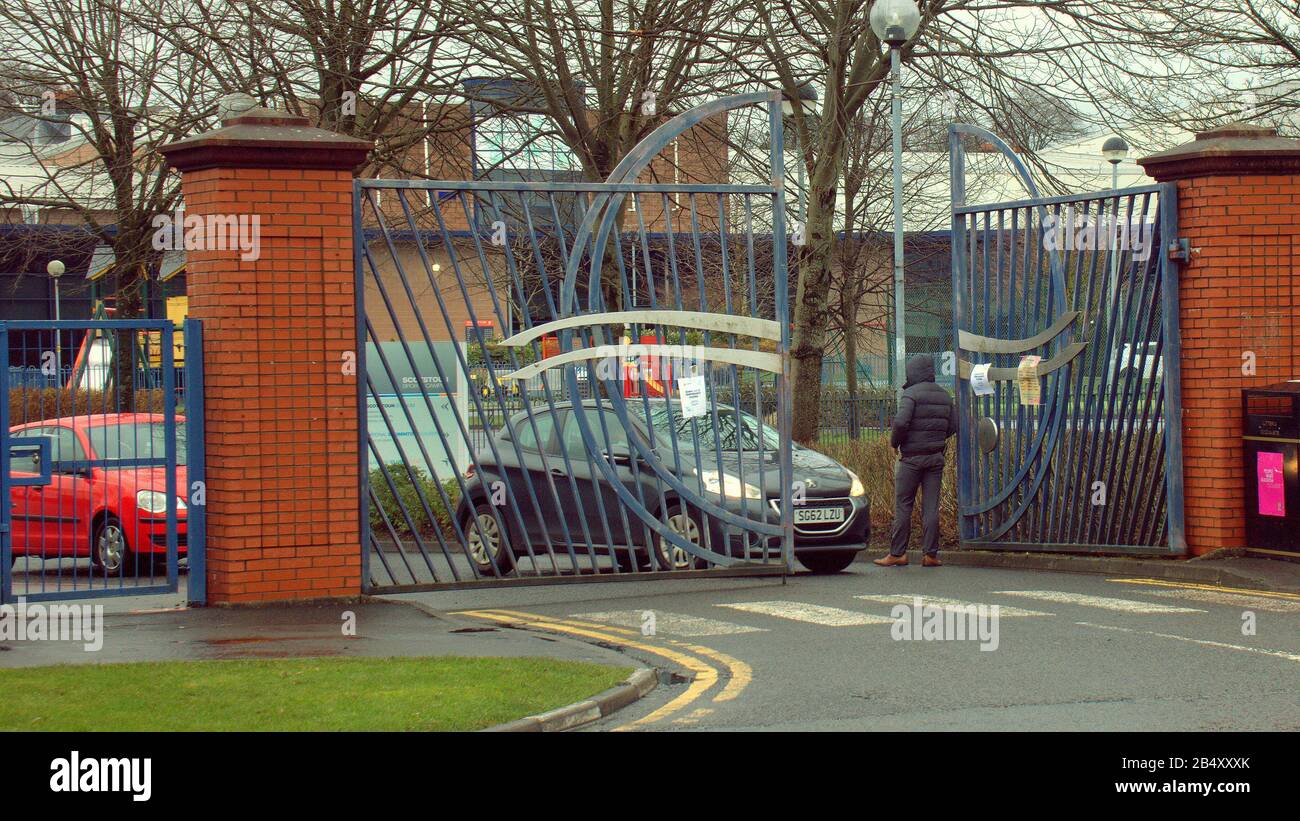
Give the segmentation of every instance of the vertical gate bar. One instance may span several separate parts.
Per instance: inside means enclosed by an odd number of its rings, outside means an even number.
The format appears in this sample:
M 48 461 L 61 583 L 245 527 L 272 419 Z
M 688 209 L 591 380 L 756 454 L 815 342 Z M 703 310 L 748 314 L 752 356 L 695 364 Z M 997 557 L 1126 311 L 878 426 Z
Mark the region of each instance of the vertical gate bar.
M 363 249 L 367 243 L 362 220 L 361 181 L 354 178 L 352 201 L 352 236 L 354 279 L 355 343 L 355 376 L 356 387 L 358 482 L 358 531 L 360 535 L 361 569 L 361 588 L 363 593 L 370 593 L 374 587 L 370 573 L 370 556 L 373 538 L 369 524 L 369 499 L 368 404 L 367 389 L 364 377 L 366 373 L 365 282 L 362 260 Z
M 8 323 L 0 319 L 0 369 L 0 414 L 0 604 L 8 604 L 12 599 L 12 527 L 10 477 L 10 393 L 12 389 L 8 364 L 10 360 Z
M 998 208 L 995 241 L 995 273 L 996 279 L 993 290 L 993 326 L 990 330 L 993 337 L 1002 338 L 1002 319 L 1004 304 L 1002 292 L 1004 259 L 1003 248 L 1003 241 L 1005 237 L 1005 211 Z M 1004 410 L 1013 388 L 1009 383 L 1004 390 L 1003 382 L 995 382 L 994 406 L 995 410 L 993 415 L 999 427 L 999 442 L 990 455 L 991 466 L 995 479 L 995 491 L 1001 491 L 1005 481 L 1004 469 L 1001 456 L 1001 434 L 1005 421 Z M 990 354 L 990 359 L 995 365 L 999 364 L 997 354 Z
M 1184 501 L 1181 380 L 1180 271 L 1164 248 L 1174 247 L 1178 241 L 1177 187 L 1172 183 L 1162 183 L 1158 198 L 1162 241 L 1154 250 L 1159 256 L 1161 266 L 1163 329 L 1168 356 L 1164 363 L 1165 433 L 1168 539 L 1170 553 L 1186 554 L 1187 546 L 1184 525 Z
M 964 319 L 966 279 L 965 262 L 965 233 L 966 217 L 955 210 L 965 203 L 965 160 L 960 134 L 950 126 L 948 137 L 950 184 L 950 272 L 952 297 L 952 344 L 955 400 L 959 422 L 956 447 L 957 519 L 959 544 L 972 538 L 971 522 L 962 511 L 970 504 L 969 467 L 970 452 L 969 415 L 966 411 L 968 386 L 967 380 L 961 379 L 960 368 L 962 350 L 959 341 L 959 332 L 967 327 Z
M 784 535 L 782 551 L 786 572 L 794 572 L 792 490 L 793 470 L 791 437 L 792 429 L 789 300 L 786 235 L 785 200 L 784 136 L 781 103 L 775 100 L 768 103 L 769 123 L 769 153 L 771 182 L 775 189 L 773 213 L 773 242 L 775 302 L 777 317 L 781 329 L 779 347 L 782 363 L 782 371 L 778 385 L 778 411 L 781 448 L 780 459 L 780 494 L 781 522 Z
M 167 319 L 162 326 L 160 338 L 164 408 L 164 447 L 166 467 L 165 486 L 166 498 L 166 550 L 167 584 L 174 591 L 178 587 L 178 514 L 177 495 L 176 400 L 174 388 L 174 324 Z
M 990 320 L 990 301 L 989 286 L 990 270 L 993 262 L 989 239 L 993 229 L 992 211 L 984 211 L 983 216 L 983 227 L 981 233 L 981 251 L 982 273 L 980 281 L 982 296 L 978 303 L 982 310 L 978 322 L 979 334 L 985 336 L 991 335 Z M 980 498 L 981 502 L 991 497 L 990 456 L 981 449 L 979 458 L 980 468 Z M 991 417 L 990 396 L 978 396 L 979 412 L 984 417 Z M 997 522 L 997 518 L 991 510 L 990 518 Z

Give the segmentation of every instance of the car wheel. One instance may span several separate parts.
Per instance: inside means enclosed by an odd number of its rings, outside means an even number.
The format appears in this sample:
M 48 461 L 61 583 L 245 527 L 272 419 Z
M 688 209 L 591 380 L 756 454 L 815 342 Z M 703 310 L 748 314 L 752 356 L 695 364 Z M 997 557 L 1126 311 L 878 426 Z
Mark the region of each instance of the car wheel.
M 478 503 L 461 524 L 467 541 L 467 554 L 480 574 L 491 576 L 499 574 L 503 576 L 509 573 L 513 566 L 512 560 L 506 547 L 507 540 L 502 529 L 503 522 L 498 521 L 497 513 L 491 505 Z
M 856 556 L 856 551 L 843 551 L 839 552 L 816 553 L 801 555 L 796 554 L 798 561 L 814 574 L 829 574 L 838 573 L 849 567 Z
M 693 544 L 704 546 L 704 530 L 696 515 L 682 505 L 675 503 L 670 505 L 662 522 L 666 527 Z M 693 556 L 661 536 L 656 536 L 656 558 L 661 569 L 676 570 L 704 569 L 709 566 L 706 561 Z
M 136 563 L 119 520 L 113 516 L 107 516 L 96 528 L 92 551 L 92 564 L 109 577 L 120 577 L 130 575 L 134 572 Z

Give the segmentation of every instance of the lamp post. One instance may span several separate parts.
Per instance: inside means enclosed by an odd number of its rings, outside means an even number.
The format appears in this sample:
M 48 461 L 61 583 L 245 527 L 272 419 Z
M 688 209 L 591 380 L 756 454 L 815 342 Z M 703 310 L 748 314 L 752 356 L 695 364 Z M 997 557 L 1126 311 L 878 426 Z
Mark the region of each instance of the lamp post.
M 893 241 L 894 315 L 895 348 L 894 355 L 895 386 L 900 396 L 905 379 L 906 340 L 904 275 L 902 185 L 901 60 L 900 49 L 918 30 L 920 22 L 920 11 L 914 0 L 876 0 L 870 11 L 870 24 L 877 37 L 890 47 L 892 90 L 891 120 L 892 124 L 894 237 Z
M 62 261 L 56 259 L 50 261 L 47 265 L 47 273 L 53 279 L 54 295 L 55 322 L 60 321 L 61 317 L 59 279 L 65 273 L 66 267 Z M 55 329 L 56 352 L 56 367 L 61 369 L 62 365 L 61 350 L 61 330 Z
M 1111 164 L 1111 174 L 1112 190 L 1118 191 L 1118 169 L 1120 164 L 1127 156 L 1129 147 L 1125 140 L 1118 136 L 1112 136 L 1103 143 L 1102 150 L 1103 157 Z M 1119 231 L 1119 201 L 1116 197 L 1115 216 L 1115 229 L 1111 234 L 1111 245 L 1108 284 L 1108 297 L 1112 300 L 1117 296 L 1118 264 L 1118 256 L 1119 252 L 1117 248 Z

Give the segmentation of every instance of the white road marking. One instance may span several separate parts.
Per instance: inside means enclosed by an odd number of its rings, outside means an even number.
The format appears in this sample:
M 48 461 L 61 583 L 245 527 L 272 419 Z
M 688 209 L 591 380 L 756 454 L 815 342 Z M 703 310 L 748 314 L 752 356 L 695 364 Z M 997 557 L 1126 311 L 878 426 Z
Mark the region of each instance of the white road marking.
M 796 621 L 834 627 L 892 624 L 895 619 L 831 607 L 791 601 L 761 601 L 724 604 L 716 606 Z
M 646 609 L 636 610 L 596 612 L 574 614 L 568 618 L 604 623 L 640 631 L 645 623 L 645 613 L 654 613 L 654 632 L 685 637 L 701 637 L 761 632 L 766 629 L 695 616 Z
M 856 595 L 856 599 L 892 605 L 902 604 L 912 606 L 915 599 L 920 598 L 922 606 L 939 607 L 946 611 L 951 610 L 963 611 L 971 607 L 988 607 L 993 606 L 986 603 L 971 602 L 942 597 L 900 594 L 893 595 Z M 999 605 L 999 617 L 1016 617 L 1049 616 L 1054 614 L 1002 605 Z
M 1226 605 L 1234 607 L 1280 613 L 1300 613 L 1300 601 L 1254 596 L 1232 593 L 1192 589 L 1175 590 L 1143 591 L 1147 594 L 1171 599 L 1189 599 L 1194 601 Z
M 1211 647 L 1241 651 L 1274 657 L 1300 663 L 1300 654 L 1245 646 L 1215 641 L 1142 630 L 1083 622 L 1076 622 L 1076 625 L 1106 630 L 1135 634 L 1148 635 L 1176 640 Z
M 1018 596 L 1056 603 L 1069 604 L 1135 614 L 1176 613 L 1205 613 L 1206 611 L 1194 608 L 1180 607 L 1143 601 L 1094 596 L 1053 591 L 1031 590 L 1005 590 L 994 592 L 998 595 Z

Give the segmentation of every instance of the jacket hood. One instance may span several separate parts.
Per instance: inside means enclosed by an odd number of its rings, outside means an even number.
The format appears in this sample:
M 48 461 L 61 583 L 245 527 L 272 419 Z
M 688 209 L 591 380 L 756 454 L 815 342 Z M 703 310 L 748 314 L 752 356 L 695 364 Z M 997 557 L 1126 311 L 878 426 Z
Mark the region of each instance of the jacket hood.
M 933 357 L 927 354 L 919 354 L 911 357 L 906 364 L 906 381 L 904 388 L 925 382 L 935 382 L 935 377 Z

